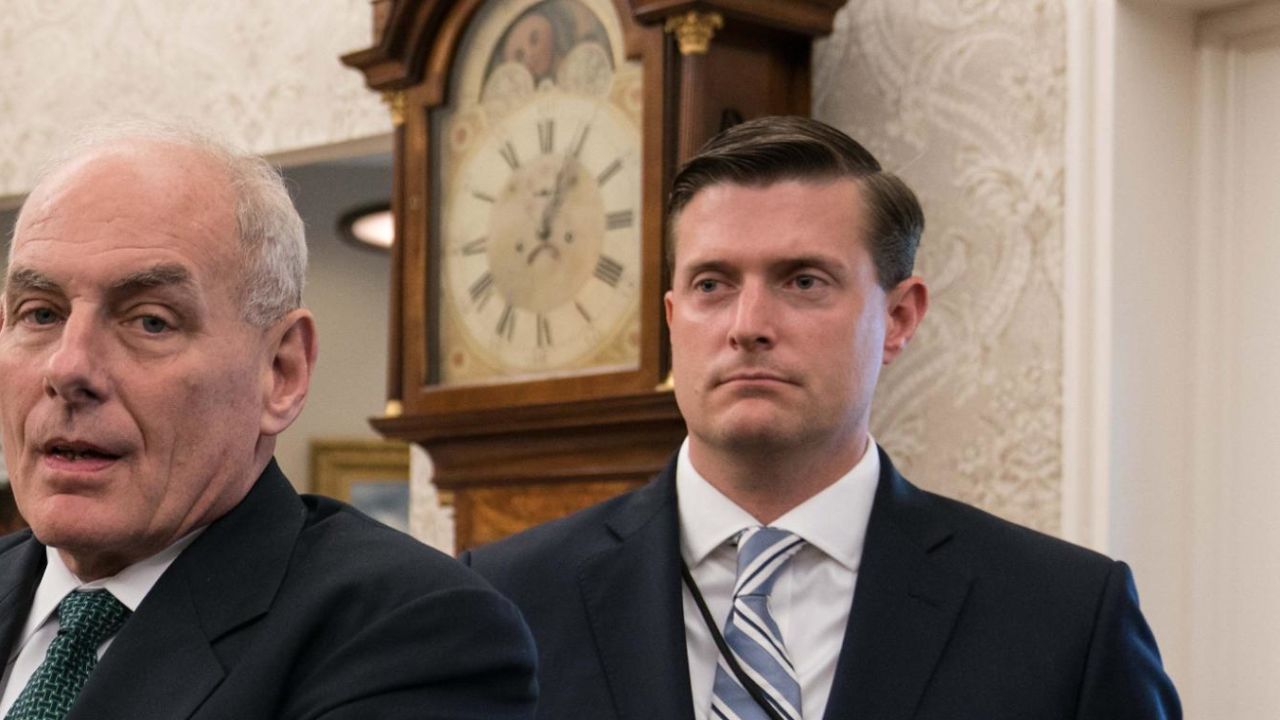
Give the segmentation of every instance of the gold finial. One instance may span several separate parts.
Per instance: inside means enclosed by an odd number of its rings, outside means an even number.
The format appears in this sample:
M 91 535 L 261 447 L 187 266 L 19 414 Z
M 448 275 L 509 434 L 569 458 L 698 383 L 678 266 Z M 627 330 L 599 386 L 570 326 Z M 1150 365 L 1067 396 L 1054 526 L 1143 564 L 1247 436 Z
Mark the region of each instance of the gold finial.
M 655 387 L 655 391 L 661 392 L 668 391 L 674 391 L 675 385 L 674 372 L 670 371 L 666 379 Z
M 390 418 L 395 418 L 400 417 L 403 413 L 403 406 L 401 401 L 396 399 L 392 399 L 387 401 L 384 411 L 384 416 Z
M 398 127 L 404 124 L 405 118 L 405 93 L 402 91 L 383 91 L 382 98 L 387 105 L 389 109 L 392 121 L 394 126 Z
M 682 55 L 706 54 L 715 31 L 724 26 L 723 16 L 717 12 L 702 12 L 690 10 L 682 15 L 676 15 L 668 18 L 665 24 L 665 30 L 675 35 Z

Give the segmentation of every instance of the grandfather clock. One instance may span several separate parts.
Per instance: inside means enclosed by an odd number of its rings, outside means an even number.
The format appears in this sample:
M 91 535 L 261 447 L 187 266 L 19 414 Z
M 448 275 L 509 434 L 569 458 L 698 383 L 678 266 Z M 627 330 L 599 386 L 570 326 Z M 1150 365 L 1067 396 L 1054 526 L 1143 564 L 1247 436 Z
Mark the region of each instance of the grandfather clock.
M 453 497 L 459 550 L 556 518 L 635 486 L 658 471 L 686 433 L 667 382 L 669 357 L 661 300 L 665 287 L 663 203 L 674 170 L 719 128 L 766 114 L 809 114 L 811 39 L 829 32 L 842 0 L 375 0 L 375 45 L 342 58 L 388 101 L 395 126 L 393 206 L 396 222 L 390 315 L 391 340 L 386 413 L 370 422 L 384 435 L 422 444 L 434 458 L 436 485 Z

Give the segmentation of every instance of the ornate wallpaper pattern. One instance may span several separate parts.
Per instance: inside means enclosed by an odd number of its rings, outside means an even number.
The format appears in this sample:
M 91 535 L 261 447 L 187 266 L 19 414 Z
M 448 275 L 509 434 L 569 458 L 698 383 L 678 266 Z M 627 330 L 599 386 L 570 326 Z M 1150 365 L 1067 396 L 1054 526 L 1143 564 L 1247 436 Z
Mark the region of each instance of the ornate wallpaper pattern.
M 1066 35 L 1064 0 L 849 0 L 831 37 L 815 46 L 814 114 L 853 134 L 917 190 L 926 209 L 928 227 L 917 266 L 932 288 L 931 309 L 911 349 L 884 372 L 872 427 L 903 471 L 917 483 L 1045 531 L 1058 531 L 1061 504 L 1062 244 Z M 258 152 L 271 153 L 388 133 L 389 117 L 357 73 L 338 64 L 337 55 L 370 44 L 368 0 L 184 0 L 6 0 L 0 18 L 0 197 L 26 192 L 42 161 L 79 125 L 123 112 L 192 117 Z M 425 527 L 448 524 L 448 519 L 419 516 L 414 523 L 421 536 Z M 435 507 L 434 498 L 415 497 L 415 507 Z
M 904 474 L 922 486 L 968 501 L 1012 520 L 1049 532 L 1059 531 L 1061 511 L 1063 195 L 1066 52 L 1066 21 L 1063 0 L 854 0 L 838 15 L 834 35 L 815 46 L 814 115 L 851 133 L 918 191 L 928 222 L 916 269 L 931 286 L 931 307 L 911 349 L 883 373 L 872 428 Z
M 371 13 L 368 0 L 92 0 L 5 0 L 0 18 L 0 156 L 0 197 L 27 192 L 40 165 L 82 124 L 128 115 L 190 118 L 256 152 L 269 153 L 323 145 L 391 132 L 390 118 L 375 94 L 364 89 L 362 75 L 339 64 L 338 55 L 371 44 Z

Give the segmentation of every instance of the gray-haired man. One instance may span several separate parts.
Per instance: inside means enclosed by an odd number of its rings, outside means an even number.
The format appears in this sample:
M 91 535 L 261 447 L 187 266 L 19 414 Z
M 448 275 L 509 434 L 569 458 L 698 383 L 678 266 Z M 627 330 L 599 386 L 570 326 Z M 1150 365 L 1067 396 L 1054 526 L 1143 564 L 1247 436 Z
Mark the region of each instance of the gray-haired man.
M 316 356 L 315 321 L 300 304 L 306 261 L 302 224 L 276 172 L 258 158 L 236 154 L 207 139 L 164 129 L 128 129 L 88 140 L 41 181 L 23 206 L 14 233 L 0 313 L 0 422 L 16 502 L 32 529 L 0 540 L 0 712 L 8 720 L 35 718 L 327 718 L 524 718 L 532 713 L 533 646 L 516 609 L 458 564 L 336 502 L 296 495 L 272 459 L 275 439 L 302 410 Z

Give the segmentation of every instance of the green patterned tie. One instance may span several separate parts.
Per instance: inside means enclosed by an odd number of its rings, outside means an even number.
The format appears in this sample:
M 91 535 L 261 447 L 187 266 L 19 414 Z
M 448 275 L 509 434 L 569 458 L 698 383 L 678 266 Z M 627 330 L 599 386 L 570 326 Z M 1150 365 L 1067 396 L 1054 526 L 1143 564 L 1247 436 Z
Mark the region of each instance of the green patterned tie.
M 74 592 L 65 597 L 58 606 L 59 631 L 49 647 L 46 656 L 5 716 L 5 720 L 62 720 L 67 715 L 97 662 L 96 652 L 99 645 L 118 631 L 130 614 L 129 610 L 106 590 Z

